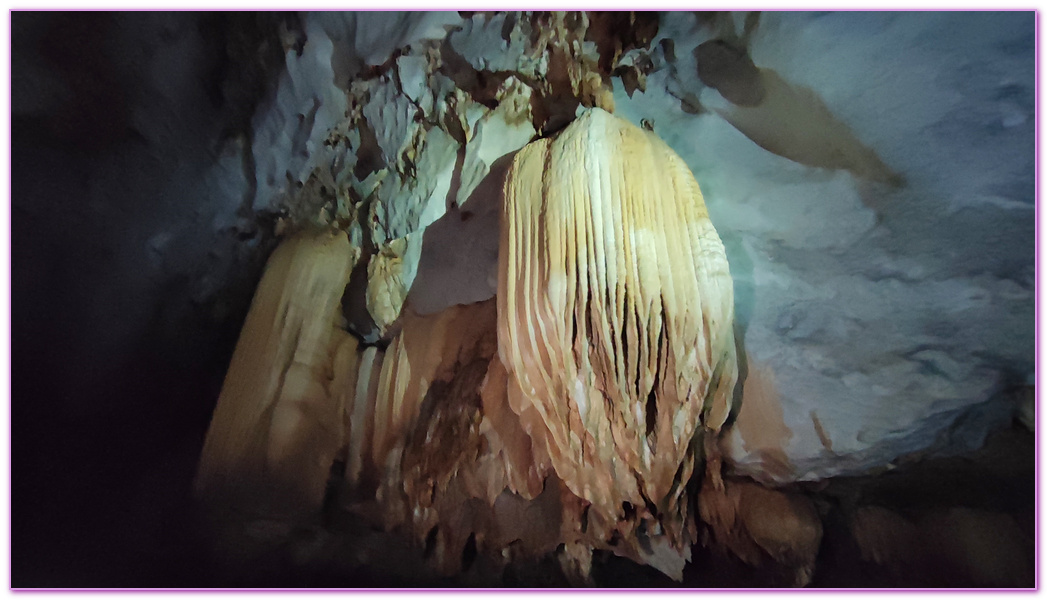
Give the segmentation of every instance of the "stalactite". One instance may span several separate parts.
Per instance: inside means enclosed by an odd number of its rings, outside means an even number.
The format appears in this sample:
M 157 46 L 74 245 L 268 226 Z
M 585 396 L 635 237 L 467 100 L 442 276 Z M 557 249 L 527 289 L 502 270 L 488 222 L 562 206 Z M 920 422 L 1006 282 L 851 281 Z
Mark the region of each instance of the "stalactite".
M 687 485 L 700 454 L 702 437 L 713 439 L 727 417 L 736 377 L 732 287 L 723 247 L 709 219 L 697 184 L 684 163 L 656 137 L 594 107 L 553 138 L 529 144 L 514 160 L 504 184 L 498 298 L 422 316 L 407 307 L 387 329 L 392 336 L 386 349 L 357 349 L 356 340 L 334 326 L 334 313 L 356 258 L 343 234 L 340 247 L 299 237 L 281 246 L 261 284 L 226 383 L 202 462 L 200 480 L 206 483 L 217 469 L 279 465 L 286 490 L 315 499 L 335 456 L 344 457 L 345 473 L 342 505 L 386 529 L 402 531 L 428 549 L 437 568 L 448 575 L 461 571 L 463 556 L 477 551 L 504 561 L 556 552 L 570 581 L 589 582 L 593 551 L 600 548 L 654 567 L 679 580 L 697 535 Z M 237 462 L 220 458 L 234 453 L 220 446 L 241 439 L 261 440 Z M 258 381 L 287 372 L 290 378 L 277 393 L 261 393 Z M 269 354 L 254 352 L 258 336 L 278 340 Z
M 695 465 L 692 441 L 701 427 L 716 433 L 726 419 L 737 372 L 733 334 L 732 282 L 722 244 L 709 219 L 698 185 L 682 160 L 658 138 L 599 109 L 591 109 L 554 138 L 535 141 L 517 154 L 506 182 L 498 296 L 500 358 L 508 370 L 508 399 L 538 449 L 548 454 L 557 474 L 574 494 L 591 504 L 590 519 L 597 516 L 610 526 L 623 520 L 640 524 L 682 555 L 690 542 L 685 485 Z
M 358 253 L 343 232 L 302 233 L 284 242 L 271 256 L 242 329 L 206 439 L 195 484 L 198 496 L 243 495 L 266 506 L 265 510 L 314 510 L 321 505 L 331 461 L 342 443 L 342 416 L 346 390 L 354 384 L 356 368 L 356 341 L 338 327 L 340 301 Z

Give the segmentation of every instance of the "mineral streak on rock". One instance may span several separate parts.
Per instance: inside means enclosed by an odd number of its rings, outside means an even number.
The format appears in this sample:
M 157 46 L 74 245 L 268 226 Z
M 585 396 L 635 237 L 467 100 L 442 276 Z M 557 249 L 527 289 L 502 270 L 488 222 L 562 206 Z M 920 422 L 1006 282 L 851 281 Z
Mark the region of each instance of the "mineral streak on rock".
M 795 585 L 809 582 L 821 534 L 818 516 L 805 496 L 740 481 L 742 474 L 768 485 L 856 472 L 887 461 L 961 419 L 962 409 L 991 392 L 993 371 L 980 368 L 982 345 L 951 340 L 974 323 L 969 340 L 994 337 L 985 356 L 1006 356 L 1007 337 L 992 306 L 1027 308 L 1032 269 L 1006 270 L 970 251 L 980 235 L 947 245 L 965 260 L 939 252 L 923 218 L 885 211 L 889 228 L 877 227 L 864 188 L 900 195 L 902 179 L 880 157 L 886 139 L 841 104 L 839 88 L 802 71 L 818 59 L 814 41 L 801 53 L 767 51 L 783 19 L 818 34 L 819 23 L 750 15 L 740 36 L 738 15 L 719 14 L 697 29 L 690 15 L 540 12 L 370 16 L 306 15 L 271 107 L 258 113 L 248 145 L 252 206 L 280 214 L 283 228 L 337 227 L 345 233 L 296 235 L 274 255 L 247 321 L 204 450 L 196 488 L 203 496 L 238 489 L 266 505 L 317 509 L 331 464 L 346 466 L 338 504 L 415 539 L 444 574 L 460 572 L 476 551 L 506 562 L 556 552 L 570 582 L 590 583 L 594 550 L 607 550 L 679 578 L 698 536 L 756 566 L 770 560 L 787 569 Z M 906 554 L 913 531 L 952 545 L 1012 526 L 967 513 L 931 525 L 875 512 L 855 516 L 854 534 L 867 561 L 920 562 Z M 692 173 L 666 143 L 681 153 L 706 185 L 710 207 L 728 243 L 737 280 L 739 328 L 751 352 L 738 408 L 730 406 L 736 378 L 734 288 L 724 252 Z M 983 215 L 929 202 L 913 192 L 911 206 L 976 231 Z M 338 305 L 350 269 L 356 273 L 343 305 L 354 338 L 337 327 Z M 915 140 L 945 124 L 916 113 Z M 687 484 L 705 458 L 704 480 L 696 497 Z M 952 264 L 986 270 L 992 275 L 975 281 Z M 1028 206 L 1003 197 L 989 200 L 1016 212 Z M 648 132 L 611 115 L 617 98 L 619 111 Z M 1007 115 L 1004 128 L 1016 127 L 1023 115 Z M 907 153 L 883 153 L 892 165 Z M 880 535 L 899 522 L 898 537 Z
M 324 406 L 329 436 L 306 437 L 288 418 L 269 428 L 250 412 L 233 439 L 268 439 L 268 456 L 279 458 L 310 450 L 308 464 L 294 463 L 305 480 L 286 480 L 293 491 L 313 496 L 339 447 L 346 463 L 347 505 L 386 529 L 403 531 L 429 550 L 437 568 L 448 575 L 461 571 L 467 548 L 504 560 L 553 553 L 561 544 L 560 561 L 572 582 L 589 582 L 593 549 L 607 549 L 680 579 L 697 533 L 686 486 L 694 469 L 700 435 L 715 436 L 727 417 L 736 377 L 732 287 L 722 245 L 707 216 L 698 186 L 683 163 L 657 138 L 594 107 L 553 139 L 529 144 L 515 160 L 506 178 L 498 300 L 451 307 L 432 315 L 389 314 L 392 337 L 384 352 L 370 347 L 360 355 L 354 339 L 334 328 L 332 317 L 356 256 L 344 238 L 337 279 L 326 279 L 318 314 L 328 329 L 321 345 L 327 371 L 295 371 L 295 389 L 312 390 L 310 406 Z M 273 289 L 309 294 L 312 287 L 277 270 L 301 243 L 296 237 L 277 252 L 255 303 L 263 308 Z M 215 423 L 234 418 L 230 410 L 246 368 L 235 361 Z M 325 253 L 302 256 L 291 273 L 323 272 Z M 295 340 L 296 320 L 262 320 L 281 339 Z M 285 362 L 252 353 L 239 360 L 260 371 Z M 253 311 L 241 345 L 249 348 L 258 328 Z M 380 251 L 370 263 L 395 270 L 395 258 Z M 211 437 L 218 440 L 230 426 L 214 426 Z M 200 479 L 214 461 L 208 449 Z M 266 406 L 240 402 L 259 413 Z
M 747 356 L 748 374 L 741 384 L 741 399 L 736 418 L 721 440 L 725 455 L 729 457 L 744 456 L 746 460 L 727 460 L 733 473 L 748 475 L 764 483 L 771 484 L 787 481 L 792 469 L 785 450 L 794 433 L 785 425 L 781 399 L 775 384 L 773 370 Z
M 403 530 L 430 551 L 438 570 L 449 575 L 460 572 L 462 552 L 471 538 L 476 550 L 507 560 L 513 555 L 534 556 L 554 551 L 562 540 L 561 527 L 564 488 L 549 473 L 548 458 L 532 454 L 531 442 L 516 416 L 506 404 L 506 374 L 496 356 L 496 303 L 492 301 L 452 307 L 434 315 L 420 316 L 408 311 L 403 317 L 399 331 L 383 354 L 370 349 L 365 353 L 350 422 L 347 477 L 349 497 L 358 499 L 352 507 L 384 528 Z M 382 356 L 380 368 L 369 367 L 368 354 Z M 365 377 L 378 383 L 364 386 Z

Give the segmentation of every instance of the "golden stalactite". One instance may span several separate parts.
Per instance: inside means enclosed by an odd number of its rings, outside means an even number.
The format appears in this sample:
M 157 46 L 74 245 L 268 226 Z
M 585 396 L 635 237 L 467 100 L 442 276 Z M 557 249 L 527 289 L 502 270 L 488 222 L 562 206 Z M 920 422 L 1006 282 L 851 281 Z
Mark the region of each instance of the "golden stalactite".
M 717 432 L 727 418 L 737 373 L 733 325 L 733 287 L 723 246 L 710 220 L 698 185 L 682 160 L 657 137 L 599 109 L 590 109 L 557 136 L 533 142 L 517 154 L 506 181 L 497 297 L 499 355 L 508 372 L 508 400 L 535 444 L 548 454 L 558 476 L 608 521 L 627 518 L 625 503 L 654 518 L 671 507 L 685 512 L 679 500 L 694 464 L 692 441 L 700 426 Z M 682 548 L 682 513 L 668 516 L 667 535 Z
M 321 504 L 332 460 L 342 443 L 342 415 L 347 387 L 355 384 L 356 341 L 338 327 L 340 302 L 358 251 L 351 247 L 345 232 L 306 232 L 293 237 L 280 245 L 270 258 L 243 327 L 205 441 L 195 485 L 198 495 L 245 494 L 263 499 L 275 510 L 308 510 Z M 258 496 L 259 488 L 267 492 Z

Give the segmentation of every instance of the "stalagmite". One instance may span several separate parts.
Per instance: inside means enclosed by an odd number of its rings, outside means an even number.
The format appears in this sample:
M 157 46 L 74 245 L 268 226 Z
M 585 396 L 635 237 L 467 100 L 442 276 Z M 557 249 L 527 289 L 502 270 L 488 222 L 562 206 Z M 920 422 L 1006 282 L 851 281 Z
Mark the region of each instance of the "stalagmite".
M 320 507 L 332 459 L 342 443 L 342 413 L 347 389 L 355 387 L 357 352 L 355 339 L 338 328 L 340 301 L 359 251 L 351 246 L 344 232 L 303 233 L 284 242 L 271 256 L 242 329 L 207 435 L 195 484 L 197 495 L 250 497 L 274 510 L 308 510 Z
M 716 433 L 727 418 L 737 373 L 733 327 L 733 287 L 722 243 L 710 222 L 699 187 L 683 161 L 656 137 L 599 109 L 590 109 L 556 137 L 532 142 L 517 155 L 506 182 L 498 293 L 498 353 L 508 372 L 508 400 L 538 450 L 550 457 L 552 466 L 571 492 L 589 504 L 588 518 L 635 540 L 634 527 L 651 538 L 661 538 L 682 557 L 693 540 L 684 487 L 694 468 L 696 434 L 703 428 Z M 666 570 L 679 578 L 682 562 Z

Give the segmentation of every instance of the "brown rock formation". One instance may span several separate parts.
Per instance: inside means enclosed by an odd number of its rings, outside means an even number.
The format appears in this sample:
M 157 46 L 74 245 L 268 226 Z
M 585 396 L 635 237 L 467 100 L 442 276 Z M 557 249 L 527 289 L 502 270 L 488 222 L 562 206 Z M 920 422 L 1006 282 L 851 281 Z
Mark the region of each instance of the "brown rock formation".
M 401 530 L 429 549 L 440 572 L 460 572 L 464 556 L 476 551 L 507 561 L 561 550 L 560 561 L 572 581 L 588 581 L 593 549 L 607 549 L 680 579 L 697 533 L 687 484 L 701 456 L 701 436 L 715 437 L 728 416 L 737 371 L 733 330 L 733 288 L 722 244 L 709 220 L 698 185 L 680 158 L 654 135 L 594 108 L 555 137 L 530 144 L 516 157 L 506 180 L 497 299 L 421 316 L 406 308 L 390 330 L 396 332 L 385 350 L 358 349 L 355 340 L 334 326 L 337 308 L 357 255 L 343 234 L 294 237 L 275 253 L 244 328 L 208 438 L 197 483 L 203 493 L 224 479 L 244 479 L 262 498 L 274 492 L 273 481 L 318 509 L 333 458 L 345 457 L 345 506 L 389 530 Z M 774 538 L 753 524 L 758 540 Z

